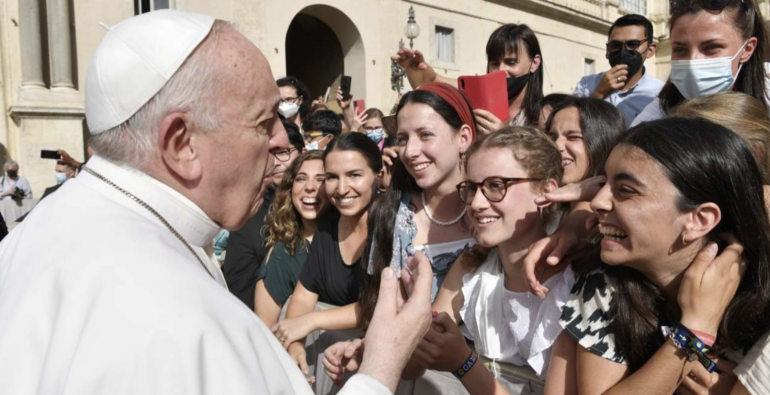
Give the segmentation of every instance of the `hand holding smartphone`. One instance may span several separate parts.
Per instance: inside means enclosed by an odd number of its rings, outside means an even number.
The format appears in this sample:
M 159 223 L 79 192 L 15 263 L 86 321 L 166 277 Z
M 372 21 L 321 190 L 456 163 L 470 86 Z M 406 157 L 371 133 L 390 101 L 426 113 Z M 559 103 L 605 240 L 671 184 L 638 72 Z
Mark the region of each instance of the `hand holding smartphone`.
M 474 109 L 482 109 L 490 112 L 501 120 L 505 120 L 509 118 L 506 74 L 503 70 L 480 76 L 462 76 L 458 77 L 458 84 L 459 90 L 465 94 Z
M 41 150 L 41 158 L 44 159 L 50 159 L 59 160 L 61 159 L 61 155 L 56 151 L 50 150 Z
M 350 98 L 350 92 L 352 81 L 352 77 L 343 75 L 341 78 L 340 85 L 341 91 L 342 89 L 342 94 L 343 100 L 349 100 Z

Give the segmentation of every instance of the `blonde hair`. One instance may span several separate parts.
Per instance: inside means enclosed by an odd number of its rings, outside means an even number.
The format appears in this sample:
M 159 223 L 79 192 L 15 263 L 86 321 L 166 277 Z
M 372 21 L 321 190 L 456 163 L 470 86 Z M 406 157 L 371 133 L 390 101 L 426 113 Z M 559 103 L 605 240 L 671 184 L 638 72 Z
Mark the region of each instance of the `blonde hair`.
M 323 151 L 313 150 L 302 154 L 286 169 L 280 185 L 276 190 L 275 199 L 269 209 L 262 232 L 267 234 L 265 240 L 265 250 L 270 251 L 278 241 L 283 243 L 289 256 L 293 256 L 298 242 L 307 247 L 307 243 L 301 235 L 302 218 L 294 206 L 292 200 L 292 191 L 294 182 L 299 171 L 305 162 L 315 160 L 322 161 Z
M 510 149 L 513 157 L 530 177 L 542 180 L 538 182 L 531 182 L 532 191 L 540 190 L 550 179 L 560 183 L 563 175 L 563 168 L 560 154 L 554 142 L 544 133 L 534 127 L 510 126 L 483 137 L 476 141 L 467 152 L 464 163 L 466 169 L 470 158 L 479 153 L 491 149 Z M 458 259 L 465 269 L 475 269 L 487 258 L 490 248 L 475 245 L 473 248 L 465 250 Z M 544 214 L 544 223 L 558 209 L 557 205 L 551 205 Z
M 766 185 L 770 183 L 770 116 L 762 103 L 752 96 L 739 92 L 727 92 L 702 97 L 683 102 L 672 111 L 669 117 L 695 117 L 702 118 L 732 130 L 746 142 L 751 149 L 762 176 L 763 181 Z

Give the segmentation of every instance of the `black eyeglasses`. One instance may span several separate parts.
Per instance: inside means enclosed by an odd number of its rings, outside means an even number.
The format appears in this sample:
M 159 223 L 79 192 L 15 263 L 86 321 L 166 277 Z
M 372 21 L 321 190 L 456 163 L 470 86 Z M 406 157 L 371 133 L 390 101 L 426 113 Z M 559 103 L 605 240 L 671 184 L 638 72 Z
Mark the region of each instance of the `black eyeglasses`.
M 278 161 L 283 162 L 287 162 L 291 157 L 291 152 L 299 149 L 295 148 L 297 147 L 293 147 L 284 150 L 272 152 L 272 153 Z
M 541 179 L 529 178 L 514 178 L 498 177 L 494 176 L 486 179 L 479 183 L 474 183 L 467 180 L 457 184 L 456 188 L 458 191 L 460 199 L 467 205 L 471 203 L 475 196 L 479 187 L 481 187 L 482 192 L 488 201 L 493 202 L 499 202 L 503 200 L 507 192 L 508 184 L 535 181 L 541 181 Z
M 643 43 L 648 41 L 647 39 L 643 40 L 639 40 L 633 39 L 635 40 L 629 40 L 624 42 L 616 40 L 610 41 L 606 43 L 606 48 L 607 52 L 612 53 L 621 50 L 624 45 L 628 50 L 633 51 L 638 49 Z
M 732 2 L 738 0 L 669 0 L 669 8 L 672 13 L 676 10 L 685 10 L 690 7 L 696 4 L 703 8 L 703 9 L 715 11 L 720 11 L 727 7 Z M 740 3 L 745 6 L 745 0 L 741 0 Z
M 295 103 L 295 105 L 299 98 L 299 96 L 294 96 L 296 97 L 290 97 L 282 98 L 281 101 L 284 102 L 291 103 Z

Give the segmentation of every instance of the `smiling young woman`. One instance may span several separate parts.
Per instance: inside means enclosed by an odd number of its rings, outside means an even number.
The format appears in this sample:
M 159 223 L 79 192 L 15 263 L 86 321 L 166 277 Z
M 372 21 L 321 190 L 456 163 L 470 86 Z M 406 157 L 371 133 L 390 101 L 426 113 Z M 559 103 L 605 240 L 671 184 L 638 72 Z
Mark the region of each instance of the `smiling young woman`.
M 580 345 L 576 348 L 577 386 L 581 394 L 616 393 L 672 393 L 680 390 L 698 393 L 717 383 L 713 393 L 728 393 L 734 382 L 731 369 L 770 326 L 770 228 L 764 203 L 761 174 L 749 147 L 738 135 L 723 127 L 701 119 L 672 118 L 639 125 L 624 134 L 606 164 L 607 182 L 590 204 L 598 216 L 603 239 L 601 243 L 601 267 L 588 272 L 589 265 L 574 268 L 582 273 L 563 312 L 562 321 L 566 333 Z M 710 350 L 694 351 L 693 346 L 711 340 Z M 678 334 L 697 337 L 698 342 L 683 342 Z M 725 234 L 734 236 L 726 242 Z
M 324 188 L 327 196 L 336 210 L 319 221 L 319 226 L 309 250 L 307 261 L 304 265 L 287 310 L 286 319 L 278 322 L 272 329 L 279 340 L 302 369 L 307 372 L 305 348 L 302 340 L 310 333 L 319 329 L 332 330 L 357 328 L 358 318 L 354 302 L 358 300 L 359 286 L 363 272 L 361 260 L 368 233 L 367 225 L 369 208 L 376 195 L 378 175 L 382 166 L 381 154 L 376 144 L 363 133 L 349 133 L 337 137 L 329 143 L 323 155 L 325 174 Z M 313 311 L 318 301 L 335 306 L 345 306 L 324 311 Z

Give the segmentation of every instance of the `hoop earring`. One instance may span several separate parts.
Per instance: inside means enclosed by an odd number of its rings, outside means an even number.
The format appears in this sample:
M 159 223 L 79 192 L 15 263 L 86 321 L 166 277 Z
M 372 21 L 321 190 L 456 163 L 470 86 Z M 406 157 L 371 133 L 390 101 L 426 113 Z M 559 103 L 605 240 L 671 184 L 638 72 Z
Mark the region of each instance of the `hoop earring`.
M 683 232 L 682 235 L 682 244 L 686 246 L 687 245 L 686 236 L 686 232 Z
M 538 212 L 541 222 L 542 224 L 543 220 L 543 210 L 542 208 L 538 206 L 537 208 Z

